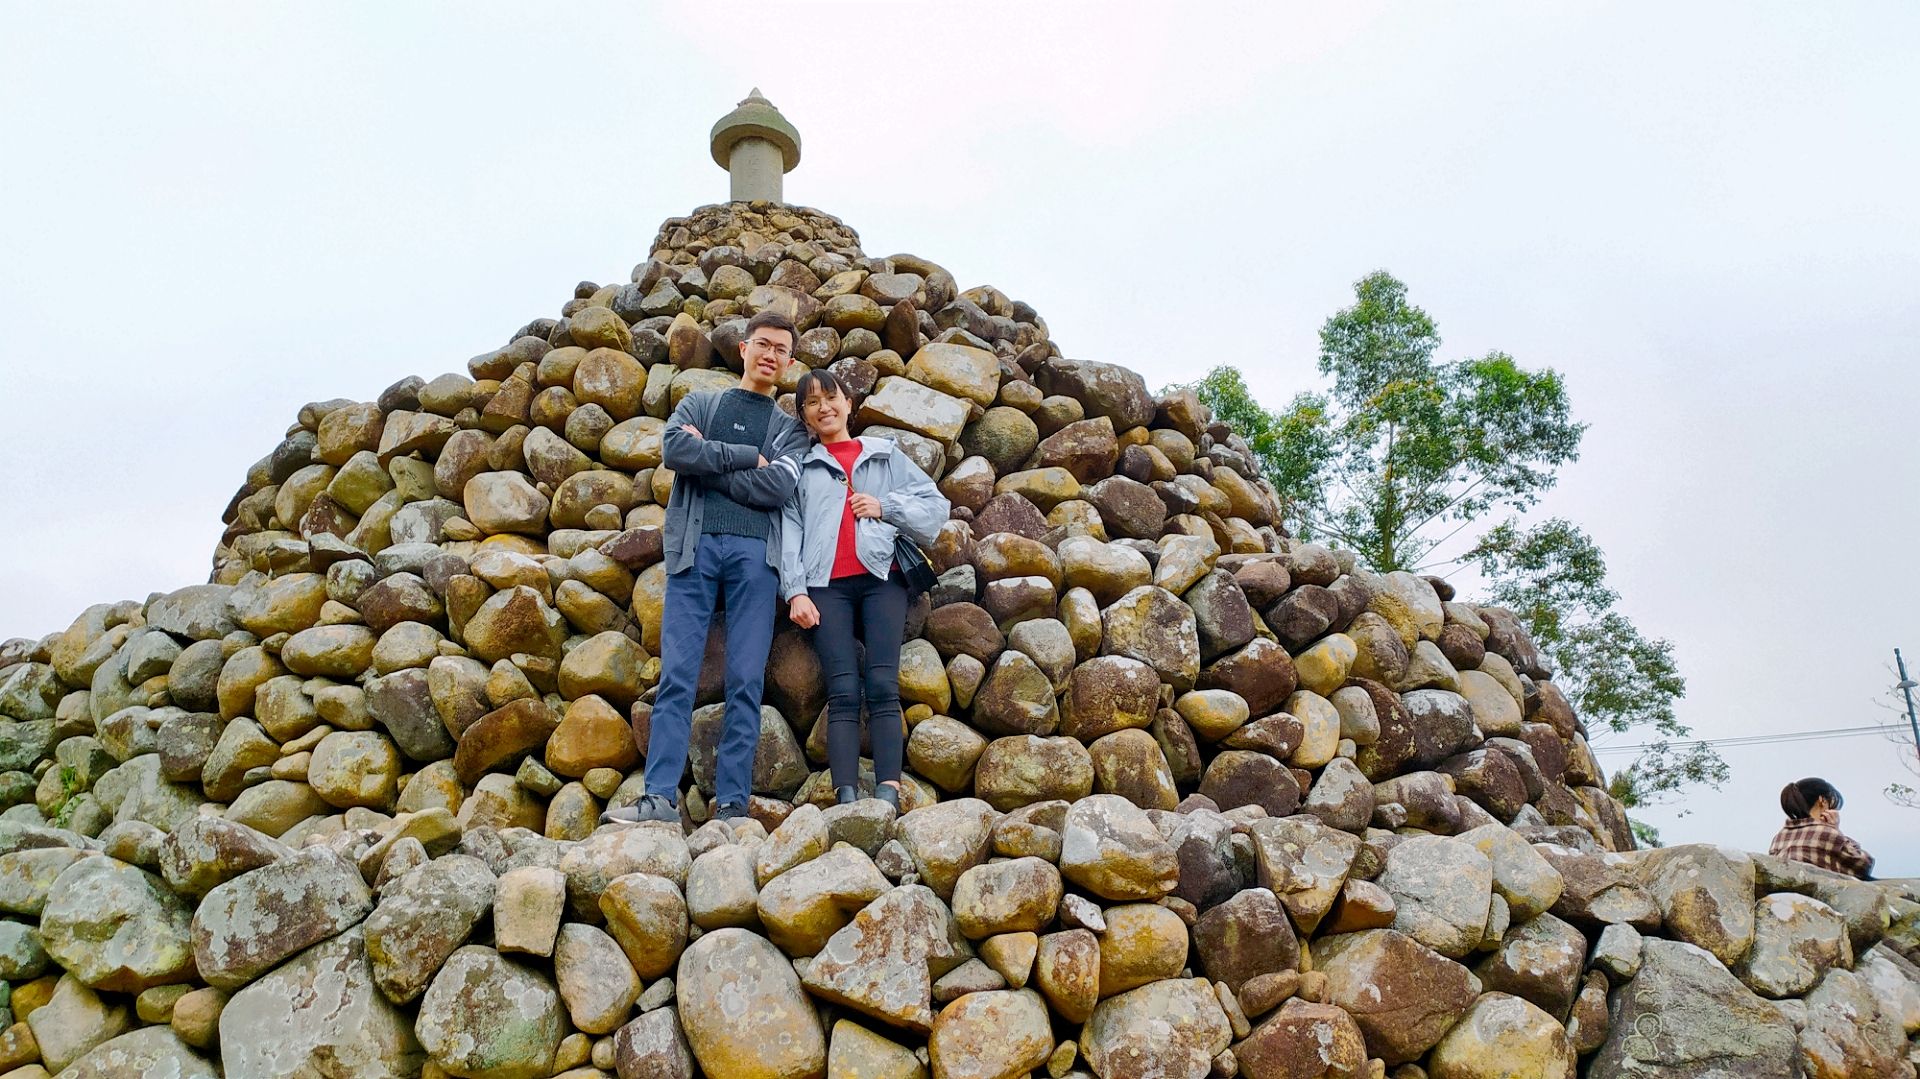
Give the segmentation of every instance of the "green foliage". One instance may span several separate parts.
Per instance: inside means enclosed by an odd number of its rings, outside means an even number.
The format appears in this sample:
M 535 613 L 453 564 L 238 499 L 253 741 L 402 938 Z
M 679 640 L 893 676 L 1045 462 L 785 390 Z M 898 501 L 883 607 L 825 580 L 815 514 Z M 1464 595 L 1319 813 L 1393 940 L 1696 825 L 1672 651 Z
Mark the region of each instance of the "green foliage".
M 1332 382 L 1325 391 L 1300 393 L 1280 412 L 1269 411 L 1254 399 L 1238 369 L 1218 366 L 1190 387 L 1242 436 L 1283 502 L 1288 526 L 1298 537 L 1336 541 L 1379 572 L 1473 565 L 1488 583 L 1488 601 L 1514 610 L 1557 671 L 1557 680 L 1594 736 L 1644 730 L 1651 748 L 1612 777 L 1611 791 L 1628 809 L 1653 804 L 1694 783 L 1723 783 L 1728 769 L 1711 747 L 1683 745 L 1691 731 L 1677 720 L 1675 705 L 1686 689 L 1668 641 L 1646 637 L 1616 606 L 1618 595 L 1607 585 L 1604 555 L 1582 529 L 1558 517 L 1527 527 L 1520 519 L 1556 481 L 1559 467 L 1576 459 L 1585 424 L 1574 422 L 1564 381 L 1552 368 L 1528 370 L 1502 351 L 1445 363 L 1434 358 L 1442 340 L 1430 315 L 1408 302 L 1406 286 L 1383 271 L 1355 283 L 1355 302 L 1327 319 L 1320 333 L 1319 371 Z M 1658 831 L 1635 820 L 1636 836 L 1657 845 Z M 1507 519 L 1488 528 L 1488 517 L 1505 510 Z
M 1193 387 L 1216 414 L 1244 432 L 1268 479 L 1287 504 L 1288 524 L 1297 535 L 1338 540 L 1380 571 L 1427 568 L 1435 549 L 1498 505 L 1524 510 L 1554 483 L 1557 467 L 1576 458 L 1583 425 L 1572 422 L 1563 381 L 1553 370 L 1528 371 L 1503 352 L 1443 364 L 1433 358 L 1441 340 L 1430 317 L 1407 302 L 1404 284 L 1378 271 L 1356 283 L 1356 304 L 1333 315 L 1322 328 L 1319 370 L 1333 380 L 1330 393 L 1302 393 L 1277 415 L 1254 403 L 1237 370 L 1217 367 Z
M 1191 386 L 1217 419 L 1230 425 L 1246 442 L 1262 472 L 1283 500 L 1292 501 L 1315 489 L 1321 462 L 1333 453 L 1333 427 L 1325 421 L 1327 401 L 1319 395 L 1302 394 L 1287 415 L 1275 414 L 1256 402 L 1237 367 L 1223 366 L 1210 370 L 1204 378 Z
M 1610 778 L 1609 791 L 1628 809 L 1654 804 L 1688 786 L 1705 783 L 1716 788 L 1729 776 L 1727 766 L 1710 745 L 1678 745 L 1692 734 L 1677 718 L 1675 703 L 1686 693 L 1669 641 L 1647 638 L 1630 619 L 1616 608 L 1617 594 L 1605 584 L 1604 554 L 1584 531 L 1562 518 L 1553 518 L 1525 530 L 1510 520 L 1487 531 L 1471 555 L 1488 582 L 1488 600 L 1513 610 L 1551 661 L 1559 684 L 1594 737 L 1640 730 L 1650 738 L 1649 748 Z
M 77 795 L 82 792 L 79 772 L 70 765 L 61 765 L 58 775 L 61 787 L 61 792 L 49 814 L 49 821 L 57 827 L 67 827 L 71 822 L 71 815 L 77 803 Z

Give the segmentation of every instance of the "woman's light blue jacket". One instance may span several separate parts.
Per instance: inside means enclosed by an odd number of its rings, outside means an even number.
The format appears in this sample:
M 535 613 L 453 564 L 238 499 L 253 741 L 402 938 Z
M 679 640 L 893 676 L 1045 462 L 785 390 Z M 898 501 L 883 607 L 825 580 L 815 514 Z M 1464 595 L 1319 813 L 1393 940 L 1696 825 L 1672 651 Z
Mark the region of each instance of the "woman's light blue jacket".
M 877 576 L 885 576 L 894 558 L 896 535 L 903 533 L 923 547 L 931 546 L 950 515 L 950 503 L 925 472 L 890 440 L 875 436 L 856 438 L 862 449 L 852 469 L 852 490 L 877 496 L 883 509 L 881 518 L 856 518 L 856 552 L 862 564 Z M 782 509 L 780 583 L 783 601 L 830 582 L 847 495 L 847 477 L 827 446 L 818 443 L 788 459 L 798 468 L 798 483 Z

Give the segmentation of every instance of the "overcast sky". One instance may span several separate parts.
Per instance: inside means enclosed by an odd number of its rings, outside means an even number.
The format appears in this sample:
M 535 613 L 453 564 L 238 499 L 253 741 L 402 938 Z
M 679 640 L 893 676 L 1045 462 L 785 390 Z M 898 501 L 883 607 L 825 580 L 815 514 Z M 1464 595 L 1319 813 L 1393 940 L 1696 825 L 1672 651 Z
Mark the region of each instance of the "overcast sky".
M 0 638 L 61 630 L 84 606 L 203 581 L 228 496 L 309 399 L 370 398 L 403 375 L 454 372 L 531 317 L 556 314 L 578 280 L 624 281 L 664 218 L 726 197 L 726 176 L 708 157 L 708 128 L 757 84 L 803 132 L 804 155 L 786 197 L 843 217 L 876 256 L 911 250 L 1035 305 L 1068 355 L 1132 365 L 1156 387 L 1232 362 L 1271 406 L 1316 383 L 1317 328 L 1369 270 L 1390 269 L 1440 325 L 1445 359 L 1499 350 L 1564 373 L 1586 442 L 1541 511 L 1573 517 L 1603 545 L 1625 609 L 1648 634 L 1672 639 L 1690 687 L 1681 718 L 1710 738 L 1897 722 L 1881 705 L 1896 644 L 1919 653 L 1915 423 L 1920 406 L 1920 78 L 1914 4 L 1461 5 L 1005 6 L 32 4 L 7 0 L 0 9 L 0 362 L 8 378 L 0 438 Z M 1709 841 L 1765 850 L 1785 780 L 1820 773 L 1850 796 L 1843 822 L 1895 874 L 1920 874 L 1920 816 L 1880 797 L 1915 750 L 1872 736 L 1726 750 L 1734 781 L 1648 815 L 1670 842 Z

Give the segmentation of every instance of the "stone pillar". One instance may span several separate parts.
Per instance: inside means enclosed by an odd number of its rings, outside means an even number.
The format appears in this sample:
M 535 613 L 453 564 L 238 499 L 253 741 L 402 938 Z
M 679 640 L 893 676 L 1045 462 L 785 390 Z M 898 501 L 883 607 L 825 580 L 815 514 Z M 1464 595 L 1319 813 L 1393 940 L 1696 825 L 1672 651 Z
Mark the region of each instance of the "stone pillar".
M 797 131 L 756 87 L 733 111 L 716 123 L 711 133 L 711 150 L 714 161 L 728 170 L 730 177 L 730 200 L 783 202 L 783 176 L 798 164 L 800 157 L 800 137 Z
M 765 138 L 742 138 L 734 144 L 729 155 L 730 197 L 731 201 L 750 201 L 763 199 L 776 202 L 782 201 L 784 162 L 780 148 Z

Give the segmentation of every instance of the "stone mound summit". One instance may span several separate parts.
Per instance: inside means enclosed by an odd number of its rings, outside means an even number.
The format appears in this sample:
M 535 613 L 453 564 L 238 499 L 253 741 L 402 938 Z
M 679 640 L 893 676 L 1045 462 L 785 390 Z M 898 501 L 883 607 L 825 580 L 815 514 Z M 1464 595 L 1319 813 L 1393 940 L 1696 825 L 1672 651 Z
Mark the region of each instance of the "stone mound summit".
M 1351 555 L 1291 538 L 1245 444 L 1186 391 L 1155 396 L 1133 371 L 1065 356 L 1036 310 L 915 256 L 869 257 L 837 218 L 765 201 L 722 204 L 668 222 L 626 284 L 580 283 L 554 316 L 533 319 L 455 374 L 399 380 L 375 399 L 309 403 L 234 495 L 206 585 L 87 609 L 65 630 L 0 651 L 0 1076 L 477 1077 L 1059 1079 L 1913 1076 L 1920 1007 L 1920 895 L 1710 845 L 1637 851 L 1566 696 L 1512 613 L 1457 600 L 1445 581 L 1357 568 Z M 597 827 L 600 810 L 636 800 L 661 638 L 664 419 L 685 393 L 733 385 L 745 318 L 781 309 L 803 329 L 790 377 L 828 366 L 854 391 L 860 433 L 893 439 L 939 482 L 955 508 L 930 555 L 941 580 L 911 611 L 900 679 L 910 732 L 902 815 L 874 799 L 835 807 L 824 768 L 824 680 L 805 635 L 783 622 L 769 664 L 751 821 L 707 820 L 720 697 L 714 633 L 679 826 Z

